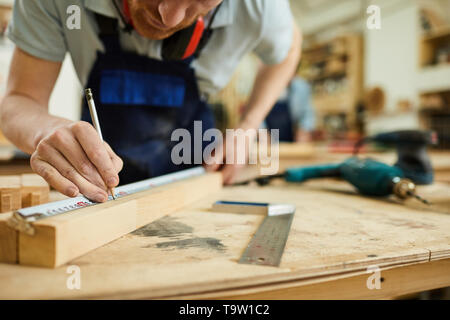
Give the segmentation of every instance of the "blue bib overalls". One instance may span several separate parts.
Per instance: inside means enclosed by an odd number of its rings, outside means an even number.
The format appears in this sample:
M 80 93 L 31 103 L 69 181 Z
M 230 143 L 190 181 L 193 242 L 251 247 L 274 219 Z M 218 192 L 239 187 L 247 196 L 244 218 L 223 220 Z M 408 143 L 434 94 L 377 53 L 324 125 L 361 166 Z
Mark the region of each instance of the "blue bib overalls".
M 96 61 L 90 73 L 87 86 L 93 90 L 96 101 L 97 111 L 104 139 L 124 161 L 124 167 L 119 176 L 122 184 L 128 183 L 185 169 L 194 166 L 189 164 L 175 166 L 171 160 L 171 150 L 178 142 L 171 142 L 171 134 L 175 129 L 182 128 L 189 130 L 193 141 L 194 121 L 202 121 L 203 132 L 214 127 L 213 113 L 201 98 L 194 69 L 189 64 L 193 61 L 162 61 L 125 51 L 120 47 L 118 20 L 97 15 L 100 32 L 100 38 L 104 45 L 105 53 L 98 52 Z M 89 111 L 85 102 L 82 112 L 82 120 L 91 122 Z
M 288 101 L 281 101 L 277 102 L 266 118 L 265 120 L 268 131 L 269 130 L 279 129 L 279 142 L 294 142 L 294 134 L 292 118 L 289 108 Z

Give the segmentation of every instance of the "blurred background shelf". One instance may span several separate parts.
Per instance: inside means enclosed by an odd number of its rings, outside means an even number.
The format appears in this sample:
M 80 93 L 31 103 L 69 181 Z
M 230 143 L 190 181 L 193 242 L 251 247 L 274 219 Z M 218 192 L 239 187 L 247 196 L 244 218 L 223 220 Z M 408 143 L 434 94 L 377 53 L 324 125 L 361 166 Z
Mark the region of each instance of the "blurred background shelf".
M 424 33 L 421 38 L 420 43 L 420 66 L 423 67 L 434 65 L 446 65 L 450 64 L 450 26 L 445 25 L 440 27 L 435 30 Z
M 337 116 L 343 119 L 347 128 L 351 129 L 355 127 L 355 116 L 357 105 L 361 99 L 363 92 L 363 39 L 361 34 L 357 33 L 352 33 L 341 35 L 324 42 L 316 42 L 310 39 L 304 49 L 299 75 L 307 80 L 311 83 L 313 94 L 313 103 L 318 113 L 319 119 L 318 124 L 320 128 L 327 127 L 327 121 L 336 121 L 332 116 Z
M 432 66 L 428 66 L 423 68 L 419 71 L 418 76 L 416 82 L 416 86 L 418 90 L 422 93 L 426 92 L 430 92 L 443 91 L 450 90 L 450 63 L 440 65 Z
M 439 148 L 450 149 L 450 53 L 450 25 L 440 20 L 437 16 L 428 11 L 428 17 L 430 29 L 425 31 L 422 35 L 419 42 L 420 53 L 419 70 L 416 82 L 416 87 L 419 93 L 420 97 L 419 119 L 422 127 L 436 131 L 439 137 Z

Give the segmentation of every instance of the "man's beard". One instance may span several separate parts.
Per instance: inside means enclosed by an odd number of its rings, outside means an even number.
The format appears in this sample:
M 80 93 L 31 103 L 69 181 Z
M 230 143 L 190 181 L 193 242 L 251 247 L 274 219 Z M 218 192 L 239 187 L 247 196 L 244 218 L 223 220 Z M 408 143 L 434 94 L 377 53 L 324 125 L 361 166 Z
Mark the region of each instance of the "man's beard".
M 177 27 L 164 30 L 159 29 L 156 25 L 155 27 L 150 19 L 150 22 L 147 15 L 144 10 L 136 10 L 132 15 L 132 19 L 134 23 L 135 28 L 140 35 L 147 38 L 154 40 L 161 40 L 169 37 L 175 33 L 192 25 L 199 17 L 195 18 L 191 21 L 184 22 L 177 26 Z M 158 21 L 160 19 L 153 19 Z

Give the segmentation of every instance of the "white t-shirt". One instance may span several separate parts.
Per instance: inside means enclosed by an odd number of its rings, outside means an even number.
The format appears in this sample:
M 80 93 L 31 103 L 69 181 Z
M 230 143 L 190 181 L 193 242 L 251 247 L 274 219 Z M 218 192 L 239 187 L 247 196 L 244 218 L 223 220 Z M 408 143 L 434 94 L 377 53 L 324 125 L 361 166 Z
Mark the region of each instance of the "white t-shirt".
M 226 86 L 242 57 L 248 53 L 253 52 L 266 64 L 278 64 L 286 58 L 291 47 L 293 35 L 293 20 L 288 0 L 224 0 L 212 25 L 213 35 L 199 58 L 192 63 L 202 95 L 211 95 Z M 49 61 L 62 61 L 68 51 L 71 55 L 75 69 L 82 85 L 86 84 L 98 50 L 105 51 L 99 37 L 94 12 L 118 19 L 119 25 L 123 27 L 122 21 L 111 0 L 15 0 L 13 17 L 6 34 L 16 45 L 29 54 Z M 120 31 L 120 41 L 123 49 L 159 60 L 162 41 L 152 40 L 142 37 L 134 31 L 130 34 Z M 80 8 L 81 29 L 69 30 L 66 22 L 72 14 L 66 13 L 70 5 L 76 5 Z

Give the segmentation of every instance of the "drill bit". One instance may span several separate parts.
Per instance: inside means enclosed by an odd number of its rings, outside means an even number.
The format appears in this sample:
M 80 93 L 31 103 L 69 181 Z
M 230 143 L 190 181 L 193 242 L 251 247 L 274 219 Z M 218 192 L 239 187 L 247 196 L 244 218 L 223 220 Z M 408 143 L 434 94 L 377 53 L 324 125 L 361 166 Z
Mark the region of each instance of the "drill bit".
M 433 205 L 432 204 L 431 202 L 423 198 L 415 193 L 411 192 L 406 193 L 411 197 L 414 197 L 415 198 L 421 202 L 429 206 Z
M 423 198 L 416 193 L 416 185 L 410 180 L 405 178 L 395 177 L 392 182 L 393 182 L 393 193 L 397 196 L 402 199 L 406 199 L 412 197 L 427 205 L 431 205 L 431 202 Z

